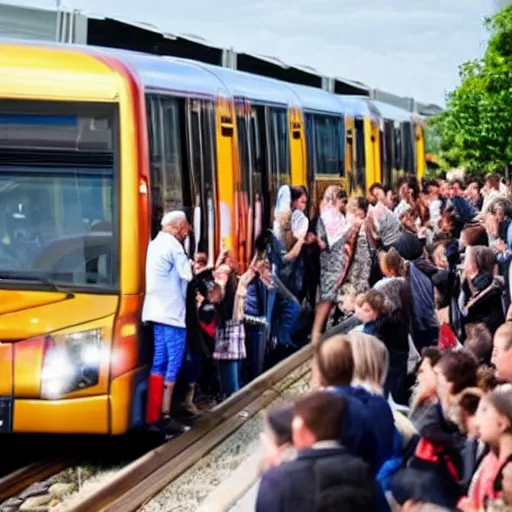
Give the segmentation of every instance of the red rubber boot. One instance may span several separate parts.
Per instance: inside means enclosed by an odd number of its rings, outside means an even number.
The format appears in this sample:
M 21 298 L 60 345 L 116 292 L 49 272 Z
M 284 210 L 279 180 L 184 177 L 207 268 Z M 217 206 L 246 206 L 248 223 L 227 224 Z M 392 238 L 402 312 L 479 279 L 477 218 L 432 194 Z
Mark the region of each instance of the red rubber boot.
M 149 426 L 160 420 L 161 414 L 162 401 L 164 384 L 164 378 L 160 375 L 150 375 L 148 385 L 148 397 L 147 404 L 146 421 Z

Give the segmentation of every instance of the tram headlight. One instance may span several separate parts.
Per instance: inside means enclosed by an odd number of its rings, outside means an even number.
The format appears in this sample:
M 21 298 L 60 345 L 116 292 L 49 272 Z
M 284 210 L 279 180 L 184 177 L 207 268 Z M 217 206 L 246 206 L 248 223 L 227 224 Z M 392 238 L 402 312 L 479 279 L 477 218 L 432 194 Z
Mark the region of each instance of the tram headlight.
M 100 366 L 103 358 L 103 336 L 102 329 L 87 330 L 57 335 L 47 341 L 43 363 L 41 378 L 41 397 L 49 399 L 57 399 L 70 392 L 96 385 L 99 381 Z

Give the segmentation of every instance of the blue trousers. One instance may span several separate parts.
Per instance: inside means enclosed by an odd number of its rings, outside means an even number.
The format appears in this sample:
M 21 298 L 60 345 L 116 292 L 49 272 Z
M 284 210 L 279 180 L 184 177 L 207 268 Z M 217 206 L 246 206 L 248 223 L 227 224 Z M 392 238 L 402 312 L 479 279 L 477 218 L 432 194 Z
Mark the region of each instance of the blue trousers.
M 267 345 L 267 337 L 266 328 L 261 326 L 246 324 L 245 328 L 246 338 L 247 359 L 242 363 L 244 370 L 242 373 L 244 377 L 244 385 L 256 378 L 263 372 Z
M 222 392 L 227 397 L 229 397 L 240 389 L 240 381 L 239 377 L 241 364 L 241 360 L 219 360 L 218 362 L 219 374 Z
M 182 365 L 185 353 L 187 336 L 185 328 L 170 326 L 156 323 L 153 325 L 154 341 L 154 348 L 153 363 L 151 373 L 155 375 L 160 375 L 164 376 L 165 382 L 176 382 L 180 370 Z

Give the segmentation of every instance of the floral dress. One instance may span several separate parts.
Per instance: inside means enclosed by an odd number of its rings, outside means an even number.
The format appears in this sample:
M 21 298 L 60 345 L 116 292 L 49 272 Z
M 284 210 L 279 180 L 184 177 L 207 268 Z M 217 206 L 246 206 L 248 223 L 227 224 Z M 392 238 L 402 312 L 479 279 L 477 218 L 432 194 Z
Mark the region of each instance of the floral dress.
M 343 237 L 338 240 L 330 247 L 327 244 L 327 235 L 324 223 L 320 216 L 317 226 L 317 237 L 323 241 L 327 245 L 326 249 L 321 251 L 320 256 L 320 301 L 329 301 L 336 302 L 338 290 L 341 284 L 340 279 L 345 271 L 348 261 L 348 255 L 345 249 L 345 243 L 350 232 L 349 228 L 345 233 Z
M 344 282 L 353 286 L 357 294 L 366 292 L 370 288 L 369 283 L 371 268 L 371 254 L 368 239 L 364 225 L 359 229 L 356 241 L 353 256 Z

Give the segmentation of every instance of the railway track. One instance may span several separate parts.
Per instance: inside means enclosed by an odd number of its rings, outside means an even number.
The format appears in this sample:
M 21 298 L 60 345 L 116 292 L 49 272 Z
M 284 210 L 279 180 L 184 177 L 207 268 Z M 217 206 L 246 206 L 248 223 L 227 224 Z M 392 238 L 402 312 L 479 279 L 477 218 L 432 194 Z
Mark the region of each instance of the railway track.
M 18 469 L 0 479 L 0 504 L 24 490 L 34 483 L 44 480 L 77 463 L 77 459 L 63 456 L 54 460 L 48 459 L 34 462 Z
M 111 480 L 77 503 L 62 506 L 59 510 L 69 512 L 133 512 L 138 510 L 192 466 L 241 427 L 244 423 L 278 398 L 289 387 L 304 376 L 309 370 L 309 363 L 312 353 L 312 346 L 307 346 L 264 374 L 217 407 L 198 421 L 194 428 L 177 438 L 148 452 L 125 467 Z

